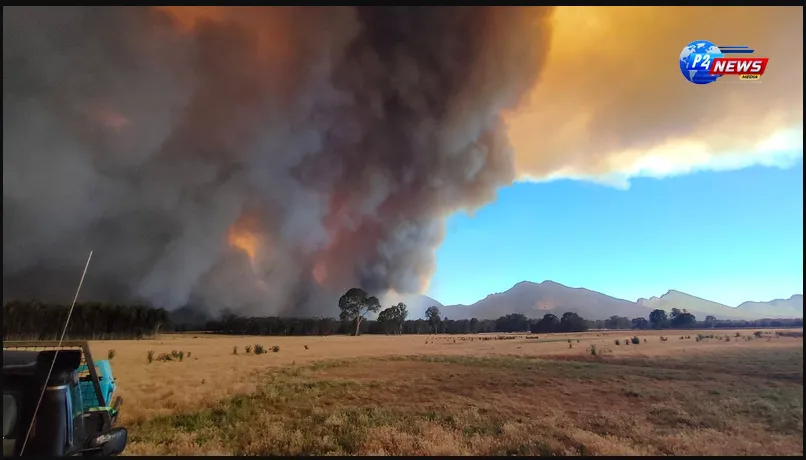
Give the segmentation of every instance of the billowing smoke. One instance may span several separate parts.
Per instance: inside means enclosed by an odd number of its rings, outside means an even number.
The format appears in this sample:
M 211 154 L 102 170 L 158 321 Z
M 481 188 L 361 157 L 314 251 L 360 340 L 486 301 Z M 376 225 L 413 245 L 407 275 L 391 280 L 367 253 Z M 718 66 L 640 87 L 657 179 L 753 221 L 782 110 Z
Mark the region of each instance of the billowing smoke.
M 510 140 L 516 152 L 516 168 L 520 177 L 589 179 L 625 188 L 633 177 L 661 178 L 705 170 L 720 171 L 755 166 L 789 167 L 803 160 L 803 7 L 635 7 L 623 7 L 560 7 L 554 12 L 551 45 L 538 81 L 524 104 L 506 118 Z M 709 40 L 721 46 L 748 46 L 756 51 L 753 56 L 770 58 L 769 68 L 760 81 L 740 82 L 736 76 L 722 78 L 720 82 L 703 86 L 692 85 L 681 76 L 677 59 L 684 46 L 696 40 Z
M 552 9 L 503 7 L 231 8 L 3 8 L 3 299 L 30 297 L 63 302 L 71 298 L 89 249 L 96 251 L 81 298 L 105 301 L 144 301 L 170 308 L 191 304 L 213 311 L 226 308 L 259 314 L 333 314 L 337 295 L 356 285 L 377 293 L 421 291 L 434 269 L 434 249 L 444 236 L 443 218 L 454 210 L 471 208 L 493 199 L 496 188 L 514 181 L 517 172 L 500 114 L 515 107 L 535 83 L 547 49 Z

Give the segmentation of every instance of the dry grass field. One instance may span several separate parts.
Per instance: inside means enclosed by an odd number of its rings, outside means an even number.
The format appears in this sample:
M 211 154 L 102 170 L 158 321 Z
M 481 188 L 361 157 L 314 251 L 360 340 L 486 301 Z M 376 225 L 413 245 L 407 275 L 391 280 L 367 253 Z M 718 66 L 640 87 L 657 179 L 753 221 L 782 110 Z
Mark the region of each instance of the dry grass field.
M 766 335 L 756 339 L 752 330 L 720 331 L 640 331 L 638 344 L 623 345 L 632 331 L 542 335 L 502 334 L 468 336 L 254 337 L 196 334 L 166 334 L 155 340 L 91 342 L 96 357 L 115 349 L 113 365 L 124 404 L 120 422 L 131 430 L 126 454 L 248 454 L 523 455 L 629 455 L 662 454 L 748 455 L 803 454 L 803 338 Z M 157 355 L 182 350 L 183 360 L 157 361 Z M 264 345 L 266 354 L 245 353 L 245 346 Z M 147 351 L 154 350 L 154 361 L 148 364 Z

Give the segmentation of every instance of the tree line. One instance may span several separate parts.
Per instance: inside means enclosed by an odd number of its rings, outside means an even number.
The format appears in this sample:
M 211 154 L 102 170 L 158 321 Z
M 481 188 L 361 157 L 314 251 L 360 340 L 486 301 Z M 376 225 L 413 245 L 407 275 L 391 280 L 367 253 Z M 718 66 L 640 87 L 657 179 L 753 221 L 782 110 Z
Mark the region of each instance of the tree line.
M 161 308 L 155 308 L 145 305 L 126 305 L 89 302 L 76 304 L 71 316 L 65 336 L 65 340 L 97 340 L 150 338 L 162 331 L 168 330 L 169 322 L 168 312 Z M 68 317 L 70 305 L 48 304 L 32 300 L 30 301 L 10 301 L 3 304 L 2 340 L 56 340 L 60 338 Z
M 543 333 L 570 332 L 582 332 L 592 329 L 661 329 L 802 327 L 803 319 L 764 319 L 756 321 L 742 321 L 718 320 L 712 316 L 706 317 L 705 321 L 698 321 L 694 315 L 684 309 L 673 308 L 669 314 L 660 309 L 653 310 L 648 316 L 630 319 L 626 317 L 612 316 L 605 320 L 587 320 L 573 312 L 567 312 L 559 317 L 549 312 L 539 319 L 531 319 L 522 314 L 512 313 L 494 320 L 477 318 L 454 320 L 442 316 L 438 306 L 432 306 L 427 309 L 423 318 L 409 319 L 407 306 L 402 303 L 383 309 L 378 299 L 357 288 L 352 288 L 339 299 L 340 319 L 322 318 L 243 317 L 231 314 L 205 324 L 204 331 L 225 334 L 271 335 L 392 334 L 458 334 L 522 332 Z M 368 319 L 369 314 L 377 314 L 377 319 Z
M 382 309 L 378 299 L 355 287 L 341 297 L 338 305 L 340 312 L 339 318 L 246 317 L 228 313 L 218 318 L 194 323 L 172 322 L 166 310 L 143 305 L 122 305 L 91 302 L 77 304 L 71 318 L 66 338 L 94 340 L 151 338 L 160 332 L 193 330 L 220 334 L 298 336 L 359 334 L 459 334 L 523 332 L 542 333 L 565 332 L 582 332 L 592 329 L 665 329 L 803 327 L 803 319 L 763 319 L 755 321 L 719 320 L 710 315 L 700 322 L 686 310 L 673 309 L 668 313 L 659 309 L 653 311 L 646 317 L 629 318 L 616 316 L 603 320 L 588 320 L 573 312 L 567 312 L 558 317 L 550 312 L 537 320 L 515 312 L 493 320 L 476 318 L 456 320 L 443 317 L 438 307 L 432 306 L 427 309 L 423 318 L 409 318 L 407 306 L 401 303 Z M 3 340 L 50 340 L 59 339 L 70 306 L 46 304 L 35 301 L 14 301 L 3 304 Z

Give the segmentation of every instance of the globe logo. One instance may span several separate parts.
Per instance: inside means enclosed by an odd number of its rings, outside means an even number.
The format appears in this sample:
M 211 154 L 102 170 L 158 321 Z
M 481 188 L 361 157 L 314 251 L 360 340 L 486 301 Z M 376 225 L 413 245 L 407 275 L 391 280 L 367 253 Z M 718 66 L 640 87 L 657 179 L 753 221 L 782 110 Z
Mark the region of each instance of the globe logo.
M 700 85 L 708 84 L 717 80 L 722 75 L 711 75 L 710 70 L 715 59 L 724 57 L 723 53 L 717 46 L 710 42 L 705 40 L 698 40 L 690 43 L 683 49 L 680 55 L 679 62 L 680 70 L 683 75 L 689 82 Z

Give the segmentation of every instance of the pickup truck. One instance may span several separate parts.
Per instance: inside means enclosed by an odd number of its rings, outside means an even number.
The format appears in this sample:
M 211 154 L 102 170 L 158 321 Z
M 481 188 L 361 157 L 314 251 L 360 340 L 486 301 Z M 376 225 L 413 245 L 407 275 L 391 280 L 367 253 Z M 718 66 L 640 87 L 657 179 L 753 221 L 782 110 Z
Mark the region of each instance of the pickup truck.
M 87 342 L 3 342 L 3 457 L 28 456 L 38 457 L 69 456 L 113 456 L 123 452 L 127 442 L 127 432 L 125 428 L 113 426 L 118 410 L 107 410 L 109 404 L 101 390 L 97 370 L 91 356 Z M 82 385 L 90 381 L 97 398 L 88 405 L 83 402 Z M 86 365 L 89 378 L 80 379 L 82 365 Z M 92 410 L 97 402 L 103 410 Z M 58 348 L 41 350 L 35 348 Z

